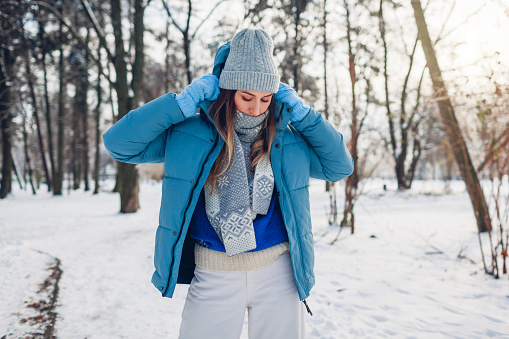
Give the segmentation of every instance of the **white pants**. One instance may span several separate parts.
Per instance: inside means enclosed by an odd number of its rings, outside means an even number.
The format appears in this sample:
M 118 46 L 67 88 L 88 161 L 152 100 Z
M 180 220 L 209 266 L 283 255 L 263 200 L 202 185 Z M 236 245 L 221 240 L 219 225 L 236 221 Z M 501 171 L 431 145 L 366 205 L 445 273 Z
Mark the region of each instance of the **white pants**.
M 191 283 L 182 315 L 182 320 L 179 339 L 231 339 L 239 339 L 242 330 L 246 308 L 248 312 L 248 333 L 250 339 L 268 339 L 272 338 L 283 339 L 304 339 L 304 313 L 303 304 L 299 299 L 294 280 L 293 272 L 289 253 L 284 253 L 274 263 L 256 270 L 245 272 L 220 272 L 212 271 L 196 266 L 195 275 Z

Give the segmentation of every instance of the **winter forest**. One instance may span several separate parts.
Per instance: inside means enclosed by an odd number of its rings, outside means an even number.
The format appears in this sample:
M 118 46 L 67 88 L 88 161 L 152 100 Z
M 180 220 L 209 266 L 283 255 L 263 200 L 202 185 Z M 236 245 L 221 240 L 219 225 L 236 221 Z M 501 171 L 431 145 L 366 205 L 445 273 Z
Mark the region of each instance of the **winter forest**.
M 216 50 L 243 28 L 263 28 L 272 38 L 281 81 L 289 85 L 341 133 L 354 160 L 353 174 L 336 183 L 311 179 L 309 185 L 315 254 L 316 284 L 307 300 L 314 316 L 306 315 L 306 338 L 509 338 L 509 43 L 509 3 L 505 0 L 126 0 L 1 0 L 0 9 L 0 338 L 177 338 L 188 285 L 177 285 L 173 299 L 163 298 L 150 283 L 164 169 L 162 164 L 131 165 L 114 161 L 103 145 L 102 134 L 130 111 L 166 93 L 180 93 L 195 79 L 212 71 Z M 247 315 L 241 338 L 248 338 Z

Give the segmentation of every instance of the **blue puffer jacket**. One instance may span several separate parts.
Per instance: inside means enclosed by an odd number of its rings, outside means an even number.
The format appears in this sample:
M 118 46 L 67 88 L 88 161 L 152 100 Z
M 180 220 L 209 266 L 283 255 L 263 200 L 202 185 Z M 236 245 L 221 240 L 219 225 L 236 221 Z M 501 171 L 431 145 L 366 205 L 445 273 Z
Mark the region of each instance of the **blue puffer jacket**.
M 164 175 L 159 222 L 156 234 L 154 263 L 156 268 L 151 281 L 164 297 L 172 297 L 176 283 L 190 283 L 194 273 L 194 241 L 188 234 L 189 224 L 201 191 L 214 162 L 224 144 L 207 112 L 211 102 L 206 101 L 200 104 L 200 114 L 186 119 L 177 104 L 174 94 L 168 93 L 128 113 L 104 134 L 104 144 L 115 160 L 127 163 L 164 163 Z M 289 241 L 291 258 L 296 285 L 301 301 L 307 297 L 314 283 L 314 255 L 308 186 L 310 177 L 334 182 L 349 176 L 353 170 L 353 161 L 340 133 L 313 108 L 301 122 L 289 122 L 293 109 L 275 100 L 274 105 L 278 126 L 276 136 L 271 148 L 271 160 L 276 188 Z M 214 74 L 219 75 L 229 51 L 229 42 L 216 53 Z

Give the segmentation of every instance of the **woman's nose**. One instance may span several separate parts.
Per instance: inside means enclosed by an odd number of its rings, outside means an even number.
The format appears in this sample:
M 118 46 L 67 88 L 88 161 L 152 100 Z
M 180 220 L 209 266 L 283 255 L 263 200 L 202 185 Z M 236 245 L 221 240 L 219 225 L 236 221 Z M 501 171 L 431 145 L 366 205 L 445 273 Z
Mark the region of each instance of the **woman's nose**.
M 260 104 L 257 100 L 254 105 L 254 111 L 251 113 L 255 114 L 259 114 L 260 112 Z
M 254 105 L 251 105 L 251 114 L 255 114 L 258 113 L 258 103 L 256 101 L 252 104 Z

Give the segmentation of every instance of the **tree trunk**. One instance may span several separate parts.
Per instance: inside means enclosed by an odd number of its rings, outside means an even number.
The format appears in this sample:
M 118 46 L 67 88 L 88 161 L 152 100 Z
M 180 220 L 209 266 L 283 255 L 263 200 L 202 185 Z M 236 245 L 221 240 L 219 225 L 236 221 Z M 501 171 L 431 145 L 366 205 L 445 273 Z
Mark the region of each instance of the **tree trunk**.
M 327 33 L 327 9 L 326 4 L 328 3 L 324 0 L 323 4 L 324 8 L 323 17 L 323 42 L 324 56 L 323 65 L 324 87 L 324 114 L 327 121 L 329 118 L 328 92 L 327 71 L 328 48 Z M 334 187 L 334 182 L 325 181 L 325 191 L 330 192 Z M 334 207 L 338 208 L 337 207 L 336 195 L 334 191 Z M 334 221 L 335 224 L 338 221 L 334 220 Z M 337 209 L 335 214 L 337 215 Z M 332 202 L 331 207 L 332 209 Z
M 408 83 L 414 64 L 414 58 L 418 41 L 416 37 L 412 51 L 408 54 L 409 60 L 409 64 L 401 91 L 399 113 L 399 130 L 400 134 L 399 145 L 396 133 L 395 118 L 390 104 L 391 102 L 389 87 L 388 58 L 388 47 L 386 37 L 386 25 L 384 17 L 384 3 L 388 0 L 380 0 L 378 14 L 380 35 L 383 48 L 383 68 L 386 112 L 389 126 L 389 132 L 391 153 L 395 164 L 394 168 L 398 185 L 398 190 L 404 190 L 410 188 L 413 177 L 413 169 L 409 168 L 407 172 L 406 165 L 409 154 L 409 133 L 413 128 L 412 123 L 419 104 L 420 94 L 420 82 L 419 84 L 418 93 L 416 101 L 416 107 L 411 115 L 407 114 Z M 418 160 L 418 157 L 413 157 L 414 160 Z
M 89 177 L 90 171 L 89 160 L 89 156 L 88 113 L 88 105 L 87 101 L 88 95 L 88 90 L 90 86 L 88 76 L 89 62 L 88 49 L 84 52 L 85 56 L 83 65 L 83 69 L 80 70 L 80 81 L 82 96 L 81 100 L 83 104 L 81 108 L 82 128 L 82 137 L 81 144 L 83 149 L 82 154 L 83 173 L 84 187 L 84 191 L 89 191 L 90 189 Z M 87 29 L 87 35 L 86 42 L 88 46 L 89 41 L 90 33 L 89 29 Z
M 93 194 L 98 194 L 100 186 L 100 154 L 101 132 L 100 128 L 101 112 L 102 94 L 101 87 L 101 83 L 100 81 L 101 77 L 99 74 L 97 81 L 97 85 L 96 89 L 97 95 L 97 103 L 94 111 L 95 117 L 95 145 L 94 168 L 93 176 L 94 182 L 94 189 Z M 100 53 L 97 54 L 100 56 Z
M 88 130 L 88 106 L 87 110 L 83 112 L 82 119 L 82 140 L 81 144 L 83 149 L 82 152 L 82 171 L 83 169 L 82 177 L 84 181 L 84 191 L 90 191 L 90 184 L 89 180 L 90 174 L 89 153 Z M 88 78 L 87 81 L 88 83 Z
M 187 34 L 184 34 L 184 48 L 185 60 L 185 64 L 187 80 L 187 84 L 189 84 L 193 81 L 190 65 L 191 60 L 190 62 L 191 57 L 190 52 L 190 41 L 188 41 L 188 37 Z
M 118 120 L 118 118 L 116 114 L 115 113 L 115 107 L 113 99 L 113 94 L 112 87 L 110 84 L 109 89 L 109 102 L 110 106 L 112 109 L 112 121 L 114 122 Z M 112 193 L 119 193 L 119 188 L 118 190 L 119 185 L 118 172 L 118 162 L 116 163 L 117 167 L 117 171 L 115 175 L 115 184 L 113 190 L 112 188 Z M 118 98 L 117 100 L 117 109 L 118 107 Z
M 170 50 L 170 22 L 171 21 L 167 20 L 166 25 L 165 37 L 166 41 L 165 56 L 165 67 L 164 72 L 165 70 L 164 85 L 164 93 L 168 93 L 170 89 L 170 61 L 171 53 L 173 53 L 174 52 Z
M 16 164 L 16 163 L 13 158 L 11 152 L 11 157 L 13 166 L 13 170 L 16 176 L 18 183 L 20 187 L 20 189 L 23 189 L 23 187 Z
M 41 127 L 38 110 L 38 105 L 36 100 L 35 91 L 33 80 L 33 75 L 31 71 L 30 62 L 30 51 L 26 51 L 25 56 L 27 79 L 28 85 L 32 102 L 33 114 L 35 121 L 37 130 L 37 134 L 39 147 L 42 163 L 43 169 L 45 175 L 48 192 L 51 191 L 52 183 L 47 164 L 45 150 L 41 131 Z
M 72 128 L 73 134 L 71 142 L 71 171 L 73 180 L 72 185 L 73 190 L 76 190 L 80 188 L 81 178 L 81 164 L 82 156 L 81 152 L 82 150 L 80 141 L 81 139 L 81 130 L 79 106 L 80 104 L 78 98 L 80 94 L 78 94 L 78 84 L 76 84 L 76 93 L 74 99 L 73 105 L 72 120 Z
M 139 207 L 139 202 L 138 193 L 139 195 L 138 173 L 137 169 L 131 164 L 122 163 L 118 162 L 118 190 L 120 194 L 121 200 L 121 206 L 120 213 L 132 213 L 137 211 Z
M 29 154 L 28 139 L 28 134 L 26 128 L 26 114 L 27 113 L 23 112 L 23 136 L 24 148 L 25 160 L 25 164 L 28 170 L 28 180 L 32 189 L 32 194 L 35 195 L 36 191 L 33 180 L 33 176 L 32 171 L 31 162 Z M 25 187 L 27 187 L 27 183 L 25 179 Z
M 124 48 L 123 33 L 121 22 L 121 5 L 120 0 L 111 0 L 111 16 L 115 39 L 115 58 L 114 63 L 117 79 L 115 88 L 118 100 L 118 120 L 128 113 L 132 105 L 127 77 L 127 65 L 126 60 L 127 56 Z M 118 171 L 117 188 L 120 194 L 121 202 L 120 212 L 125 213 L 132 213 L 137 211 L 139 207 L 138 193 L 139 189 L 138 184 L 138 173 L 135 165 L 129 164 L 119 163 L 117 167 Z M 141 16 L 141 26 L 143 24 L 143 16 Z M 135 27 L 140 24 L 137 20 Z
M 413 147 L 411 164 L 408 168 L 406 175 L 406 188 L 410 189 L 412 185 L 415 176 L 415 172 L 422 153 L 422 149 L 421 145 L 419 128 L 420 122 L 412 123 L 413 120 L 420 107 L 420 103 L 422 84 L 424 77 L 425 71 L 427 67 L 424 67 L 422 71 L 417 89 L 417 96 L 410 119 L 406 129 L 406 133 L 408 133 L 408 129 L 411 128 L 411 133 L 413 137 Z M 411 57 L 411 63 L 413 62 L 413 58 L 415 51 L 415 45 Z M 419 40 L 417 38 L 416 42 Z
M 40 34 L 43 45 L 41 49 L 43 74 L 44 88 L 45 113 L 47 129 L 47 133 L 48 153 L 50 161 L 51 173 L 51 177 L 54 182 L 55 179 L 55 164 L 53 142 L 52 120 L 51 117 L 51 107 L 49 97 L 48 85 L 47 72 L 46 57 L 47 53 L 46 51 L 45 24 L 40 23 L 41 34 Z M 54 187 L 47 186 L 52 189 Z
M 0 129 L 2 144 L 2 164 L 0 188 L 0 199 L 4 198 L 11 192 L 12 184 L 12 173 L 13 165 L 11 153 L 12 146 L 11 142 L 12 130 L 12 115 L 10 110 L 11 106 L 11 94 L 9 85 L 10 81 L 9 78 L 12 73 L 11 69 L 15 63 L 15 59 L 6 45 L 2 44 L 0 47 L 1 59 L 3 61 L 0 65 Z
M 389 92 L 388 83 L 388 65 L 387 67 L 388 59 L 388 49 L 385 37 L 385 24 L 383 14 L 383 0 L 380 0 L 379 11 L 379 20 L 380 32 L 383 45 L 384 55 L 384 78 L 385 98 L 385 102 L 388 120 L 390 137 L 390 142 L 392 149 L 394 159 L 396 159 L 397 146 L 396 141 L 394 125 L 392 112 L 391 112 Z
M 433 86 L 433 92 L 438 104 L 439 110 L 446 133 L 448 139 L 452 147 L 453 153 L 471 200 L 476 218 L 479 232 L 491 232 L 491 222 L 487 206 L 483 192 L 479 183 L 477 175 L 470 158 L 469 153 L 453 109 L 452 103 L 446 90 L 445 83 L 442 77 L 438 62 L 432 44 L 427 27 L 420 0 L 412 0 L 412 5 L 421 42 L 425 55 Z
M 358 167 L 357 143 L 358 139 L 358 110 L 356 102 L 356 95 L 355 86 L 356 82 L 355 59 L 353 49 L 352 32 L 352 28 L 350 20 L 350 14 L 349 5 L 346 0 L 344 0 L 344 5 L 346 9 L 347 36 L 349 59 L 349 70 L 351 82 L 352 100 L 352 120 L 350 125 L 351 127 L 351 139 L 349 145 L 349 149 L 354 162 L 354 169 L 352 175 L 349 176 L 346 181 L 345 194 L 345 206 L 341 226 L 346 226 L 351 228 L 351 233 L 354 233 L 355 227 L 354 220 L 354 204 L 357 192 L 359 178 Z
M 418 126 L 416 126 L 414 132 L 413 149 L 412 156 L 412 160 L 410 165 L 406 176 L 407 180 L 407 186 L 406 184 L 407 189 L 410 189 L 412 185 L 414 178 L 417 165 L 418 162 L 422 153 L 422 150 L 420 141 L 417 135 L 417 130 Z
M 328 50 L 327 29 L 327 10 L 326 5 L 328 3 L 324 0 L 323 7 L 324 5 L 323 20 L 323 42 L 324 54 L 323 58 L 324 58 L 323 62 L 324 86 L 324 114 L 327 121 L 329 118 L 328 94 L 327 69 Z
M 63 48 L 64 42 L 63 23 L 60 21 L 59 28 L 59 37 L 60 41 L 59 52 L 59 81 L 58 104 L 57 133 L 57 161 L 54 181 L 53 194 L 57 196 L 62 194 L 64 175 L 64 142 L 65 144 L 64 135 L 65 105 L 64 100 L 66 91 L 66 87 L 64 79 L 65 73 L 66 75 L 64 64 L 64 52 Z M 62 12 L 61 6 L 57 9 Z
M 145 65 L 144 52 L 144 24 L 143 20 L 144 12 L 143 0 L 134 0 L 134 41 L 135 51 L 134 62 L 132 68 L 132 76 L 131 87 L 133 92 L 132 103 L 135 107 L 139 106 L 141 94 L 141 88 L 143 84 L 143 77 Z
M 294 88 L 296 92 L 300 92 L 300 63 L 301 65 L 300 58 L 301 58 L 300 51 L 300 21 L 301 9 L 299 5 L 300 0 L 292 0 L 294 11 L 293 15 L 294 17 L 294 30 L 295 38 L 293 46 L 293 71 L 292 69 L 294 84 Z
M 97 98 L 97 102 L 96 106 L 94 110 L 95 124 L 95 146 L 94 169 L 93 177 L 94 179 L 94 189 L 93 194 L 98 194 L 100 187 L 100 150 L 101 134 L 100 127 L 101 113 L 102 97 L 101 80 L 101 76 L 99 73 L 97 80 L 96 88 Z M 99 24 L 102 29 L 104 24 L 102 11 L 100 11 L 99 16 Z M 97 51 L 97 57 L 100 61 L 101 57 L 101 46 L 98 46 Z M 99 8 L 100 10 L 103 8 Z
M 389 127 L 390 144 L 392 149 L 392 153 L 395 163 L 395 171 L 398 184 L 398 190 L 403 190 L 406 186 L 404 162 L 406 158 L 406 148 L 403 150 L 403 136 L 402 141 L 401 149 L 398 150 L 393 117 L 390 105 L 389 86 L 388 61 L 388 48 L 385 35 L 385 22 L 383 14 L 383 4 L 384 0 L 380 0 L 379 5 L 379 29 L 383 47 L 384 55 L 383 62 L 384 66 L 383 71 L 384 77 L 385 103 Z M 400 115 L 404 115 L 402 111 Z

